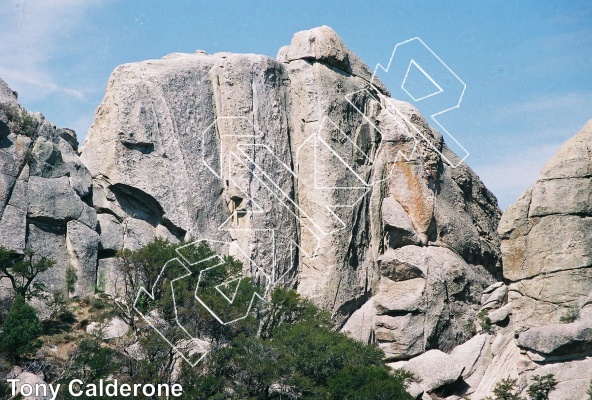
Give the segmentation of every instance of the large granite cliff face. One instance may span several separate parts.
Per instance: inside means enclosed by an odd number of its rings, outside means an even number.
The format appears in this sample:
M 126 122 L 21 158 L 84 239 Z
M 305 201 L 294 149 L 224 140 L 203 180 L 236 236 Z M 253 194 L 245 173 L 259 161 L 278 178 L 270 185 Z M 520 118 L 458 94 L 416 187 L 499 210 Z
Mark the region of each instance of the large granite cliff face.
M 406 359 L 432 348 L 449 349 L 469 338 L 465 326 L 473 321 L 483 289 L 491 284 L 500 273 L 499 241 L 496 230 L 500 212 L 492 195 L 466 165 L 453 169 L 442 160 L 441 152 L 453 158 L 438 132 L 430 128 L 417 110 L 403 102 L 398 108 L 408 122 L 387 107 L 387 92 L 379 82 L 371 86 L 372 73 L 328 26 L 297 33 L 290 44 L 280 50 L 277 61 L 266 56 L 219 53 L 174 54 L 155 60 L 121 66 L 113 73 L 80 157 L 93 175 L 93 200 L 101 225 L 107 219 L 123 233 L 122 246 L 135 247 L 158 235 L 174 239 L 211 239 L 235 242 L 251 269 L 262 267 L 302 293 L 333 313 L 337 324 L 362 340 L 377 340 L 391 359 Z M 410 124 L 423 131 L 438 151 L 418 140 Z M 101 258 L 98 269 L 116 261 Z M 399 154 L 411 155 L 409 162 Z
M 556 373 L 559 398 L 578 398 L 589 377 L 591 275 L 591 127 L 590 123 L 547 164 L 540 180 L 502 217 L 495 198 L 464 163 L 453 169 L 445 160 L 459 161 L 440 136 L 410 104 L 390 100 L 388 90 L 372 77 L 372 72 L 328 26 L 296 33 L 290 45 L 279 50 L 277 59 L 251 54 L 172 54 L 160 59 L 119 66 L 113 73 L 80 155 L 73 132 L 53 127 L 39 114 L 30 114 L 19 106 L 15 94 L 0 80 L 0 245 L 19 251 L 29 247 L 58 261 L 57 268 L 42 278 L 53 291 L 64 290 L 66 265 L 75 265 L 79 274 L 77 294 L 89 295 L 98 281 L 106 281 L 106 291 L 117 297 L 118 250 L 139 248 L 158 236 L 172 241 L 205 239 L 230 243 L 230 252 L 244 261 L 245 272 L 258 276 L 262 282 L 291 286 L 333 314 L 337 328 L 362 341 L 378 343 L 392 366 L 406 368 L 422 379 L 409 389 L 415 395 L 455 393 L 477 399 L 487 396 L 501 378 L 517 377 L 524 388 L 532 374 Z M 564 315 L 578 316 L 567 324 Z

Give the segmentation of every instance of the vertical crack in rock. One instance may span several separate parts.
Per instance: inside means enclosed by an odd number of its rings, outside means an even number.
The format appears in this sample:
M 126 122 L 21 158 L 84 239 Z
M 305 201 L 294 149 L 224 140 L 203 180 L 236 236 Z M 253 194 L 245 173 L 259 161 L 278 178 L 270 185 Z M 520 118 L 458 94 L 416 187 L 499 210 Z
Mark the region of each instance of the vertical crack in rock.
M 15 125 L 9 110 L 24 112 L 4 83 L 0 80 L 0 243 L 21 252 L 27 245 L 45 249 L 61 266 L 54 279 L 44 275 L 53 290 L 63 290 L 64 267 L 71 262 L 79 271 L 78 295 L 90 292 L 99 273 L 117 274 L 117 252 L 123 248 L 136 249 L 160 236 L 173 242 L 202 238 L 230 241 L 245 251 L 242 261 L 252 270 L 257 264 L 289 275 L 284 283 L 333 314 L 336 326 L 361 341 L 378 343 L 388 361 L 416 365 L 436 358 L 450 363 L 466 383 L 461 394 L 487 396 L 504 368 L 527 379 L 533 371 L 556 371 L 562 364 L 557 357 L 574 357 L 564 365 L 585 368 L 587 361 L 581 360 L 592 342 L 588 335 L 592 273 L 591 139 L 592 121 L 548 162 L 536 184 L 502 215 L 495 198 L 466 164 L 453 169 L 440 155 L 457 161 L 442 137 L 411 104 L 390 99 L 387 88 L 372 79 L 372 70 L 350 51 L 332 29 L 325 26 L 296 33 L 289 45 L 281 48 L 276 59 L 252 54 L 173 54 L 161 59 L 123 65 L 114 70 L 79 158 L 76 142 L 68 131 L 58 130 L 36 113 L 33 124 Z M 572 307 L 578 310 L 580 318 L 562 325 L 561 318 Z M 470 362 L 455 354 L 480 353 Z M 426 139 L 416 137 L 418 128 Z

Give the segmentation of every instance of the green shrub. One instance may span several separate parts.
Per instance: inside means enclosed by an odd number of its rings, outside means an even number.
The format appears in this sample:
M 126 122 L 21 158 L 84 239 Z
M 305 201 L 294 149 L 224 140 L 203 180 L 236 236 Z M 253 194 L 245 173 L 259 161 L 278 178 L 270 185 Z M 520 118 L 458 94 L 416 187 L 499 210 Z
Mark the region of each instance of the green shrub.
M 25 110 L 17 106 L 11 106 L 3 103 L 0 107 L 7 117 L 8 126 L 13 133 L 33 137 L 37 130 L 38 122 L 36 118 Z
M 78 276 L 76 270 L 74 266 L 70 264 L 68 264 L 66 268 L 66 280 L 67 292 L 70 294 L 74 292 L 75 290 L 75 286 L 78 279 Z
M 554 378 L 554 374 L 548 374 L 543 376 L 535 375 L 532 377 L 533 383 L 529 387 L 527 391 L 529 397 L 533 400 L 548 400 L 548 393 L 556 387 L 557 382 Z
M 35 256 L 33 251 L 29 249 L 25 250 L 24 254 L 19 254 L 0 245 L 0 277 L 7 277 L 11 284 L 13 289 L 17 295 L 27 299 L 34 297 L 44 298 L 45 285 L 41 282 L 35 281 L 37 275 L 48 270 L 54 266 L 56 262 L 47 258 L 43 257 L 34 262 Z
M 0 337 L 0 350 L 6 353 L 8 357 L 14 360 L 19 358 L 26 353 L 30 353 L 36 350 L 42 345 L 38 339 L 42 332 L 42 327 L 36 314 L 34 309 L 26 303 L 23 297 L 19 295 L 15 299 L 2 327 L 2 334 Z
M 488 315 L 488 310 L 481 310 L 478 315 L 480 326 L 484 332 L 490 334 L 494 333 L 493 324 L 492 326 L 491 321 Z
M 575 306 L 570 306 L 560 318 L 560 322 L 563 323 L 571 323 L 575 321 L 576 321 L 579 316 L 579 309 Z
M 194 398 L 212 398 L 217 393 L 227 391 L 235 394 L 236 398 L 254 399 L 289 398 L 339 400 L 343 399 L 358 400 L 400 399 L 407 400 L 412 398 L 405 390 L 405 381 L 412 379 L 412 375 L 392 373 L 382 362 L 383 352 L 377 347 L 364 344 L 332 329 L 326 314 L 292 291 L 284 289 L 275 289 L 268 304 L 262 312 L 262 330 L 266 332 L 259 337 L 240 334 L 223 346 L 209 354 L 203 364 L 198 366 L 202 373 L 192 370 L 184 372 L 181 379 L 187 394 Z
M 212 343 L 208 355 L 193 367 L 183 361 L 178 369 L 173 361 L 178 357 L 174 349 L 150 326 L 140 319 L 136 322 L 130 318 L 122 317 L 132 326 L 142 348 L 142 360 L 134 360 L 111 353 L 107 358 L 86 360 L 77 367 L 86 371 L 98 370 L 105 364 L 120 365 L 114 376 L 125 382 L 169 382 L 173 373 L 178 374 L 177 381 L 184 387 L 184 399 L 260 399 L 389 400 L 393 399 L 412 400 L 404 388 L 413 376 L 400 372 L 392 372 L 383 363 L 383 354 L 379 347 L 364 344 L 334 330 L 334 325 L 328 313 L 320 310 L 310 301 L 302 298 L 293 290 L 277 288 L 272 291 L 268 302 L 257 302 L 250 314 L 236 322 L 224 325 L 214 318 L 194 296 L 198 277 L 201 286 L 200 299 L 219 315 L 234 317 L 244 316 L 245 307 L 259 288 L 249 279 L 242 279 L 233 303 L 223 299 L 215 288 L 239 275 L 243 268 L 242 263 L 230 257 L 224 257 L 224 267 L 205 241 L 194 247 L 184 247 L 184 256 L 201 262 L 192 264 L 191 276 L 172 262 L 161 275 L 167 261 L 177 256 L 174 251 L 177 245 L 158 239 L 138 250 L 121 252 L 123 271 L 126 277 L 125 288 L 128 298 L 134 301 L 139 287 L 154 289 L 153 296 L 139 296 L 141 303 L 135 306 L 144 313 L 157 312 L 159 316 L 159 331 L 173 343 L 182 343 L 188 336 L 179 329 L 178 322 L 197 338 L 206 338 Z M 88 378 L 92 380 L 111 372 L 104 370 Z M 170 283 L 174 284 L 174 298 Z M 207 268 L 209 273 L 201 274 Z
M 74 313 L 68 309 L 64 309 L 59 311 L 52 319 L 49 319 L 42 322 L 43 330 L 45 334 L 50 334 L 59 333 L 65 331 L 69 331 L 72 329 L 72 325 L 76 322 L 76 317 Z
M 412 382 L 417 382 L 420 380 L 411 372 L 400 368 L 398 369 L 393 370 L 393 376 L 394 376 L 402 381 L 407 389 Z

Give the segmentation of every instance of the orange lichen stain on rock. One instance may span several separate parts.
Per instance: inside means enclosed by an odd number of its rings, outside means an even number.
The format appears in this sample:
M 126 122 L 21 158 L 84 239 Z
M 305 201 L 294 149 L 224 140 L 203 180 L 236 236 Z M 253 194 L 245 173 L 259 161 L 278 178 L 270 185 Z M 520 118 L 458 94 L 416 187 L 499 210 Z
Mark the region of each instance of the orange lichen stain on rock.
M 504 250 L 504 255 L 503 270 L 505 278 L 512 280 L 516 280 L 524 278 L 521 269 L 525 259 L 526 249 L 526 241 L 524 237 L 517 237 L 507 241 L 501 246 Z
M 421 177 L 413 168 L 413 164 L 402 162 L 395 162 L 393 169 L 393 176 L 389 183 L 390 194 L 401 204 L 409 216 L 417 233 L 422 234 L 426 234 L 430 226 L 433 215 L 433 194 Z

